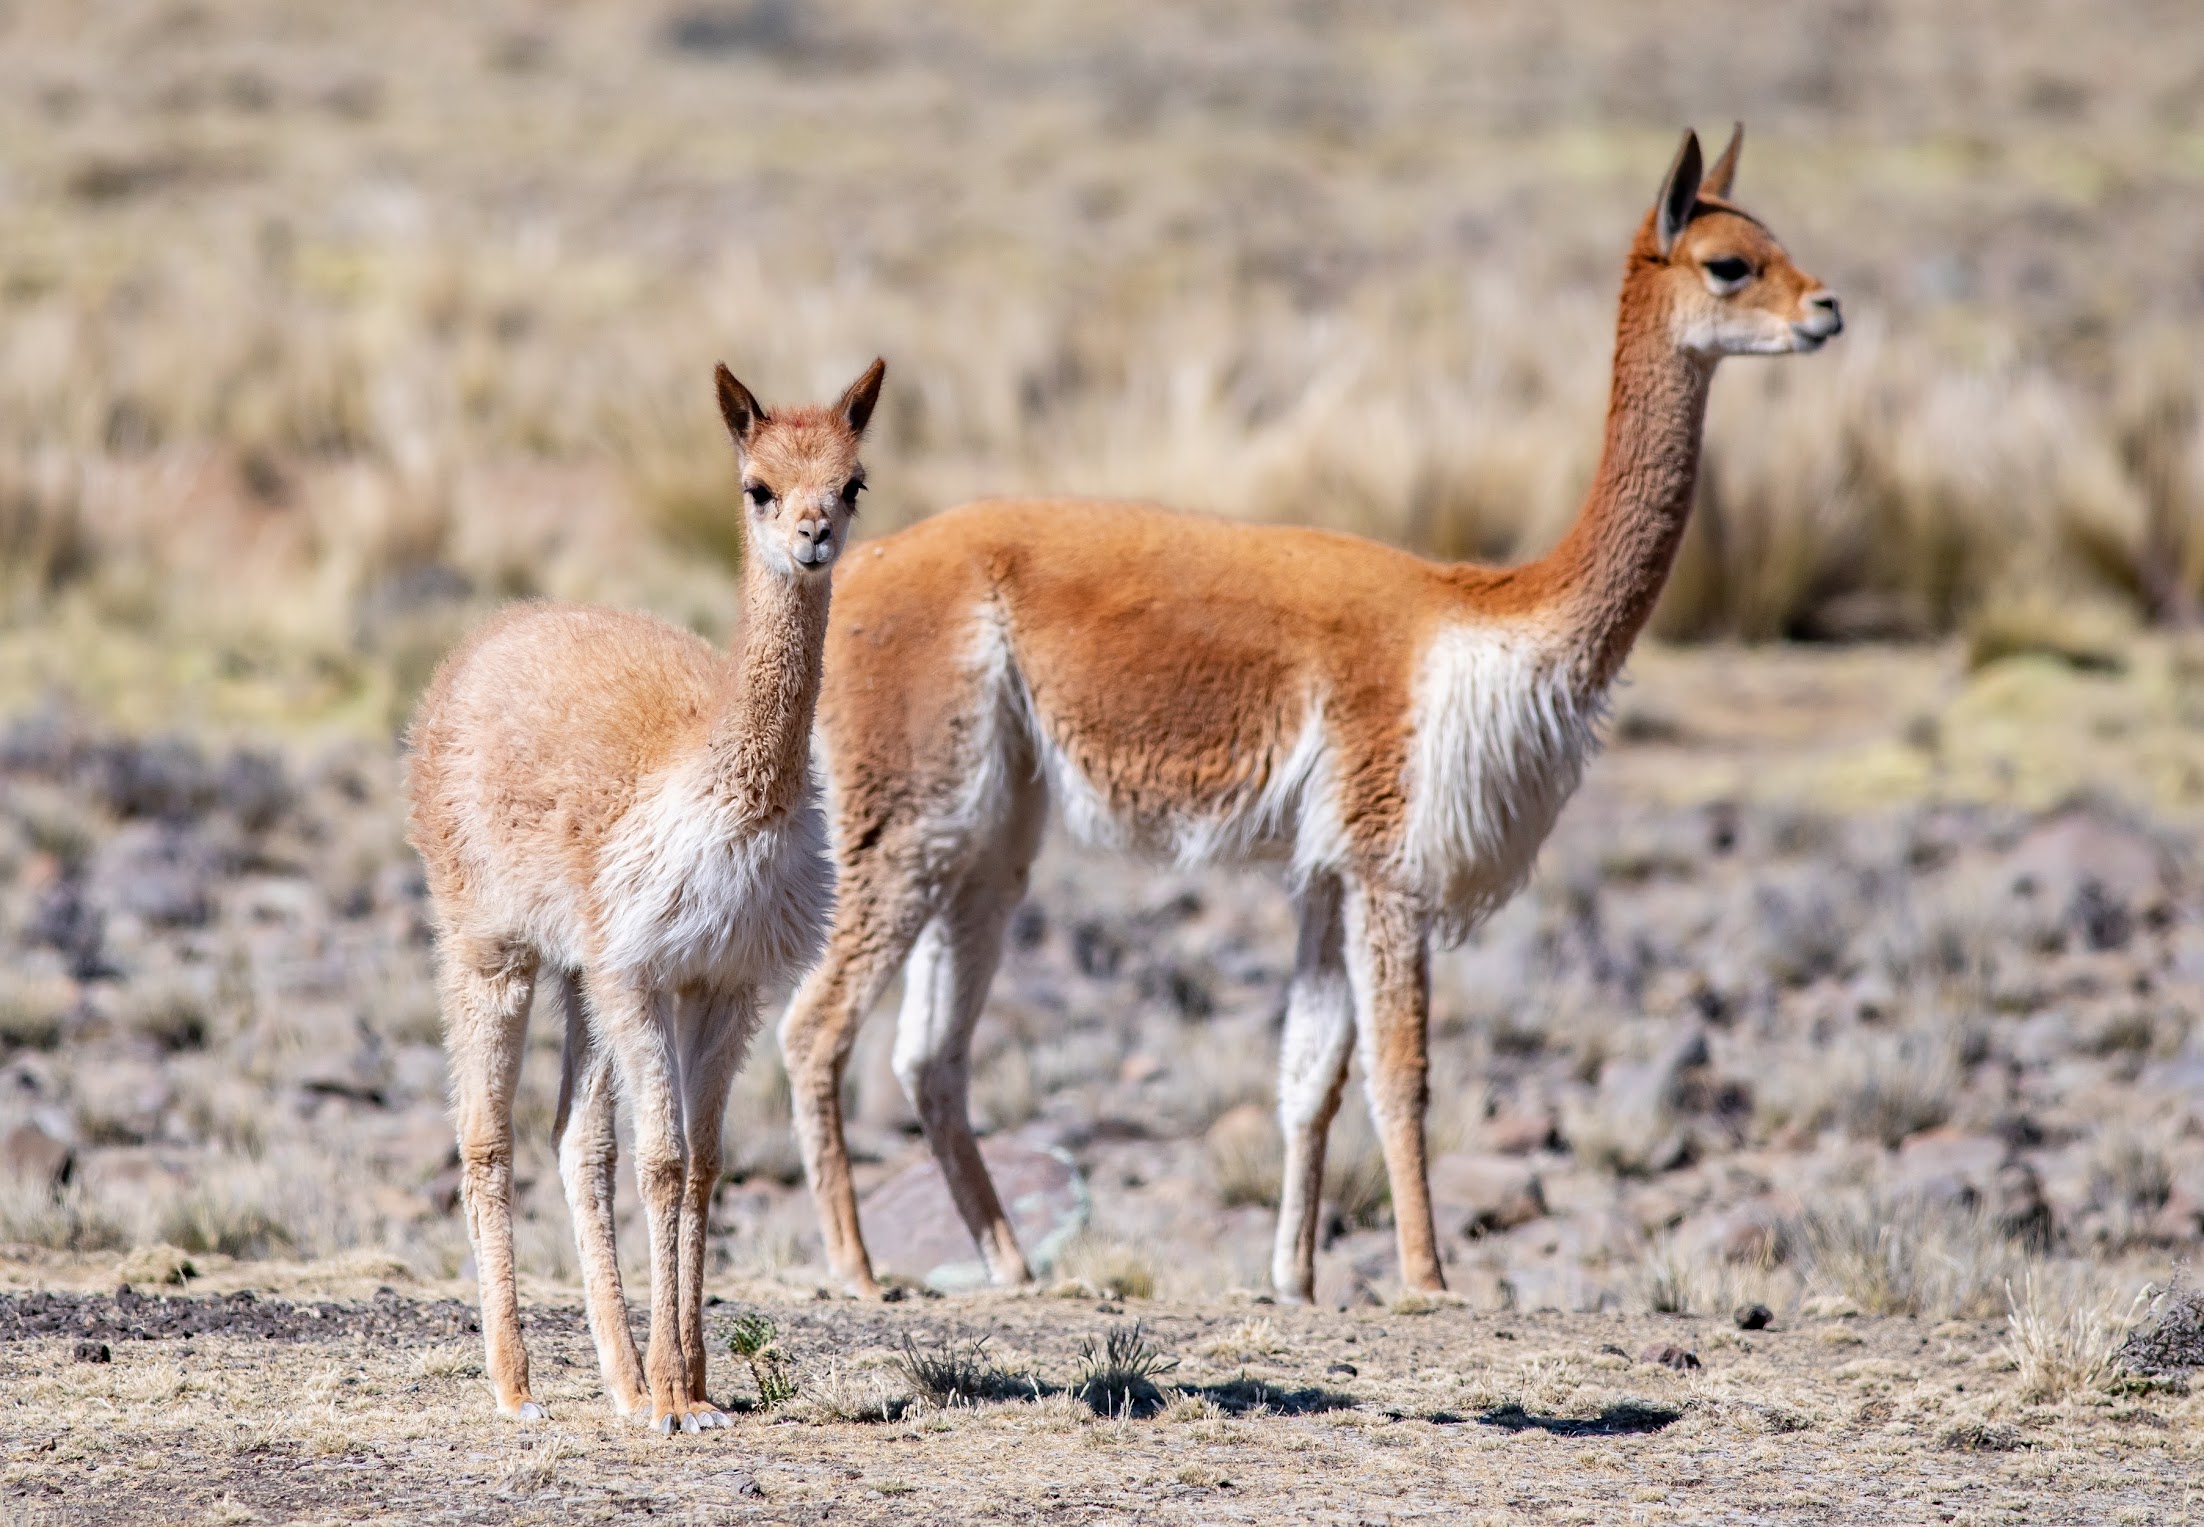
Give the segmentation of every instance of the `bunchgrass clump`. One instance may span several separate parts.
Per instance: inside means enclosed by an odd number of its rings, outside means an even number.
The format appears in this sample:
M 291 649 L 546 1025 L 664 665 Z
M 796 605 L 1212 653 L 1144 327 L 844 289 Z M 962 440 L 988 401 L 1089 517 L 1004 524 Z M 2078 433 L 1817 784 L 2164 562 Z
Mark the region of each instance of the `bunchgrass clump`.
M 2074 1278 L 2055 1288 L 2032 1267 L 2024 1276 L 2019 1294 L 2007 1281 L 2008 1333 L 2003 1347 L 2016 1366 L 2021 1394 L 2025 1399 L 2047 1401 L 2102 1388 L 2115 1377 L 2117 1356 L 2124 1336 L 2144 1304 L 2145 1295 L 2138 1295 L 2122 1317 L 2107 1300 L 2096 1298 Z
M 1091 1338 L 1082 1345 L 1073 1391 L 1098 1414 L 1112 1416 L 1150 1415 L 1162 1406 L 1163 1396 L 1154 1379 L 1178 1367 L 1178 1359 L 1167 1356 L 1147 1339 L 1141 1321 L 1109 1328 L 1098 1346 Z
M 1810 1289 L 1848 1299 L 1862 1314 L 1980 1318 L 1996 1312 L 2004 1283 L 2025 1269 L 2026 1255 L 1982 1208 L 1913 1195 L 1894 1197 L 1874 1193 L 1835 1199 L 1807 1210 L 1791 1228 L 1790 1238 Z
M 758 1391 L 758 1409 L 765 1411 L 777 1410 L 796 1398 L 798 1387 L 785 1354 L 778 1343 L 777 1326 L 771 1318 L 761 1313 L 751 1312 L 737 1317 L 728 1330 L 726 1341 L 729 1352 L 747 1366 Z
M 906 1333 L 894 1365 L 921 1399 L 937 1407 L 969 1405 L 1011 1397 L 1022 1392 L 1038 1395 L 1038 1389 L 1028 1376 L 1009 1372 L 992 1361 L 987 1354 L 987 1335 L 965 1341 L 949 1340 L 922 1348 Z

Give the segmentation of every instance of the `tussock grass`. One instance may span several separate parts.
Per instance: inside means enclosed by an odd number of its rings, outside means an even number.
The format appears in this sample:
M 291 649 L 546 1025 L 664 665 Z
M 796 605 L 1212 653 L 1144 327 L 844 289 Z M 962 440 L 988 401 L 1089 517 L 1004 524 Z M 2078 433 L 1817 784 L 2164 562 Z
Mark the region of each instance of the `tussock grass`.
M 597 2 L 563 9 L 524 69 L 487 68 L 479 16 L 337 1 L 289 41 L 280 80 L 266 73 L 264 28 L 223 12 L 198 21 L 189 58 L 128 27 L 101 28 L 99 71 L 28 21 L 17 54 L 77 102 L 26 88 L 2 108 L 22 188 L 0 215 L 0 604 L 15 623 L 89 622 L 139 663 L 181 649 L 218 656 L 243 683 L 294 685 L 320 709 L 382 726 L 401 715 L 434 650 L 485 601 L 526 590 L 642 603 L 723 631 L 737 546 L 731 462 L 705 383 L 720 354 L 771 400 L 828 392 L 874 352 L 891 356 L 870 532 L 979 492 L 1041 490 L 1146 495 L 1221 514 L 1350 528 L 1444 557 L 1522 558 L 1553 544 L 1593 469 L 1605 396 L 1616 263 L 1669 145 L 1641 103 L 1722 94 L 1755 124 L 1741 192 L 1839 290 L 1871 289 L 1840 344 L 1812 360 L 1732 367 L 1713 397 L 1702 502 L 1655 625 L 1677 639 L 1902 636 L 1963 629 L 1996 601 L 2086 594 L 2141 621 L 2181 618 L 2204 593 L 2204 452 L 2180 217 L 2182 98 L 2189 85 L 2146 7 L 2116 6 L 2094 25 L 2119 82 L 2079 81 L 2076 116 L 2050 116 L 2030 93 L 2047 72 L 2081 69 L 2057 14 L 1926 20 L 1927 38 L 1846 51 L 1860 88 L 1809 100 L 1783 84 L 1828 54 L 1818 11 L 1778 12 L 1765 55 L 1732 48 L 1721 8 L 1597 9 L 1535 36 L 1509 11 L 1357 13 L 1317 28 L 1249 17 L 1225 66 L 1211 34 L 1151 5 L 1122 17 L 1139 50 L 1101 49 L 1089 24 L 1050 12 L 1007 29 L 985 8 L 820 7 L 827 46 L 761 68 L 743 46 L 701 53 L 658 40 L 658 20 Z M 1947 60 L 1967 59 L 1963 96 L 2004 135 L 1980 153 L 1954 148 Z M 720 129 L 728 78 L 785 130 L 730 149 Z M 191 85 L 198 70 L 266 79 L 246 113 Z M 340 110 L 300 81 L 410 79 L 412 90 L 362 86 Z M 614 92 L 627 105 L 614 131 L 560 104 Z M 2083 157 L 2052 186 L 2036 170 L 2045 133 Z M 1567 113 L 1539 92 L 1554 47 L 1570 60 Z M 954 124 L 934 120 L 937 89 L 964 103 Z M 2117 241 L 2068 234 L 2116 214 Z
M 1113 1417 L 1152 1413 L 1162 1407 L 1163 1397 L 1154 1380 L 1178 1367 L 1178 1360 L 1164 1353 L 1149 1341 L 1140 1322 L 1110 1327 L 1099 1343 L 1090 1338 L 1082 1344 L 1072 1391 L 1099 1415 Z
M 2102 1388 L 2114 1377 L 2121 1343 L 2148 1301 L 2148 1291 L 2137 1295 L 2123 1312 L 2076 1276 L 2057 1279 L 2032 1267 L 2025 1272 L 2017 1295 L 2009 1280 L 2005 1286 L 2008 1330 L 2003 1349 L 2016 1366 L 2018 1387 L 2023 1398 L 2038 1401 L 2054 1400 Z
M 1020 1395 L 1038 1397 L 1038 1387 L 1028 1375 L 1012 1372 L 995 1363 L 986 1353 L 990 1337 L 983 1336 L 966 1341 L 950 1339 L 922 1347 L 907 1333 L 894 1365 L 919 1399 L 938 1407 L 975 1404 Z
M 1893 1197 L 1873 1193 L 1839 1198 L 1809 1207 L 1788 1231 L 1810 1290 L 1844 1299 L 1863 1314 L 1983 1318 L 2003 1308 L 2002 1289 L 2011 1278 L 2024 1275 L 2029 1264 L 2023 1251 L 2004 1235 L 1982 1208 L 1910 1195 Z

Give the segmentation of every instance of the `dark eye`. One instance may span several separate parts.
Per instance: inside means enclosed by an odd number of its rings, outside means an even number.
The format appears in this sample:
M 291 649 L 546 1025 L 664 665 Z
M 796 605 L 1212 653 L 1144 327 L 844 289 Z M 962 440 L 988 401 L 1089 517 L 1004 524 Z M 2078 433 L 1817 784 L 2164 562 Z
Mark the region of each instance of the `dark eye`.
M 764 508 L 773 501 L 775 494 L 769 486 L 761 483 L 753 483 L 746 486 L 745 493 L 751 504 L 759 508 Z
M 843 485 L 840 495 L 845 508 L 854 511 L 859 494 L 868 486 L 863 479 L 854 477 Z
M 1726 284 L 1735 284 L 1743 282 L 1752 274 L 1752 268 L 1746 260 L 1732 255 L 1704 261 L 1704 270 L 1717 281 Z

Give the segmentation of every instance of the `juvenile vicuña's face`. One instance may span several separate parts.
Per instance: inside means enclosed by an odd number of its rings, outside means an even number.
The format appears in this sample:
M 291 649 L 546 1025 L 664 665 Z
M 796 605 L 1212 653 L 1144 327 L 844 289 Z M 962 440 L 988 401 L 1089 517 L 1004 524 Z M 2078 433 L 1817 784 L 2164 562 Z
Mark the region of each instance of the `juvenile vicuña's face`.
M 1707 356 L 1812 352 L 1843 329 L 1838 300 L 1817 279 L 1798 269 L 1772 235 L 1756 221 L 1717 203 L 1703 200 L 1679 235 L 1670 255 L 1674 336 L 1682 347 Z
M 842 550 L 865 478 L 854 433 L 833 417 L 775 418 L 758 429 L 744 455 L 741 478 L 742 511 L 748 518 L 749 542 L 754 552 L 768 559 L 778 572 L 825 574 Z

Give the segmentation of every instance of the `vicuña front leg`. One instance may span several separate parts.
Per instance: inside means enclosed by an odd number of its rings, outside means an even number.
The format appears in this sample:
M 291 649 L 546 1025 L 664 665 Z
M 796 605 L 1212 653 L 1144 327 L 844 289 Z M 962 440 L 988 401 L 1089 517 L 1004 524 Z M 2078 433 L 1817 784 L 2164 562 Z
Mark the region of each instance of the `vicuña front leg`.
M 689 1374 L 680 1325 L 681 1237 L 687 1186 L 689 1149 L 680 1100 L 677 1041 L 664 998 L 657 994 L 618 981 L 595 983 L 591 996 L 604 1037 L 615 1047 L 624 1092 L 631 1108 L 636 1144 L 636 1175 L 645 1210 L 651 1275 L 650 1330 L 643 1358 L 644 1383 L 649 1395 L 651 1425 L 662 1434 L 700 1429 L 689 1398 Z
M 703 1323 L 704 1279 L 710 1208 L 721 1173 L 724 1118 L 729 1090 L 755 1024 L 755 1001 L 752 993 L 688 990 L 679 997 L 682 1102 L 688 1151 L 679 1236 L 680 1261 L 679 1314 L 689 1413 L 700 1428 L 729 1427 L 732 1419 L 707 1398 L 708 1357 Z
M 1343 1097 L 1354 1036 L 1354 1004 L 1344 957 L 1339 884 L 1334 880 L 1318 880 L 1302 892 L 1296 970 L 1289 991 L 1279 1070 L 1278 1109 L 1284 1144 L 1284 1165 L 1272 1268 L 1273 1286 L 1290 1302 L 1312 1301 L 1327 1134 Z
M 511 1222 L 513 1174 L 512 1110 L 536 966 L 534 953 L 502 942 L 449 938 L 445 947 L 440 983 L 453 1075 L 463 1201 L 476 1261 L 487 1371 L 500 1412 L 523 1419 L 540 1419 L 545 1412 L 530 1396 L 527 1357 L 519 1326 Z
M 1424 921 L 1409 899 L 1378 889 L 1351 886 L 1346 900 L 1345 929 L 1349 973 L 1354 990 L 1368 1101 L 1386 1164 L 1396 1227 L 1402 1284 L 1408 1289 L 1433 1292 L 1445 1290 L 1428 1188 L 1425 1123 L 1428 1094 L 1428 954 Z
M 621 1416 L 634 1415 L 646 1401 L 642 1364 L 632 1337 L 617 1256 L 614 1211 L 617 1152 L 613 1056 L 593 1039 L 571 976 L 563 976 L 568 1015 L 565 1063 L 568 1073 L 562 1088 L 569 1109 L 559 1144 L 559 1165 L 577 1241 L 588 1317 L 607 1393 Z

